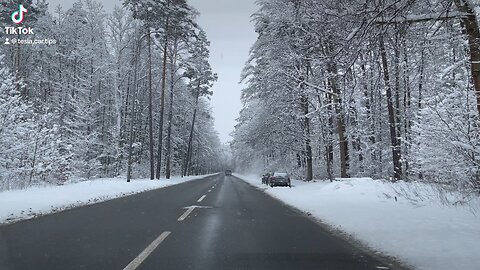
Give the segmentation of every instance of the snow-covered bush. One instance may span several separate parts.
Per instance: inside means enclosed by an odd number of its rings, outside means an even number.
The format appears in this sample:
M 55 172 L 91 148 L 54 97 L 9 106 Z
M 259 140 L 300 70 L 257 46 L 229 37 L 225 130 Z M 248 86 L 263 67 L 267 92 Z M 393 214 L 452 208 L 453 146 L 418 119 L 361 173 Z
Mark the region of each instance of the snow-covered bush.
M 20 188 L 26 186 L 26 178 L 28 178 L 31 169 L 32 145 L 36 130 L 34 118 L 34 113 L 31 104 L 24 100 L 19 91 L 22 86 L 20 82 L 16 82 L 10 71 L 3 63 L 3 55 L 0 55 L 0 189 Z
M 418 119 L 414 125 L 415 139 L 413 147 L 414 169 L 425 181 L 440 183 L 450 187 L 470 192 L 474 190 L 479 191 L 480 185 L 479 179 L 480 165 L 478 161 L 480 144 L 479 135 L 479 121 L 475 105 L 475 94 L 467 83 L 468 79 L 463 72 L 456 75 L 454 79 L 448 79 L 444 78 L 436 93 L 425 99 L 425 107 L 420 111 Z
M 2 62 L 3 56 L 0 55 L 0 97 L 0 190 L 23 188 L 33 184 L 49 183 L 54 184 L 60 184 L 66 181 L 72 173 L 72 152 L 71 145 L 65 143 L 58 124 L 58 112 L 50 113 L 36 111 L 32 103 L 20 93 L 25 86 L 20 82 L 16 82 L 9 69 Z

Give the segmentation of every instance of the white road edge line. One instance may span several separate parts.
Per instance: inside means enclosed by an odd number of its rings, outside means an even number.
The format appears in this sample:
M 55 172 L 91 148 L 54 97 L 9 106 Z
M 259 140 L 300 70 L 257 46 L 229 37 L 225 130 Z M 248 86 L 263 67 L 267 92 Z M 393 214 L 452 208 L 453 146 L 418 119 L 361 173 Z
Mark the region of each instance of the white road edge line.
M 196 202 L 202 202 L 206 197 L 206 195 L 204 195 Z
M 131 262 L 122 270 L 134 270 L 138 268 L 143 261 L 163 242 L 163 241 L 172 233 L 167 231 L 165 232 L 164 232 L 156 239 L 143 251 Z
M 191 207 L 187 209 L 185 213 L 181 216 L 179 217 L 177 221 L 184 221 L 188 216 L 195 208 L 196 207 Z

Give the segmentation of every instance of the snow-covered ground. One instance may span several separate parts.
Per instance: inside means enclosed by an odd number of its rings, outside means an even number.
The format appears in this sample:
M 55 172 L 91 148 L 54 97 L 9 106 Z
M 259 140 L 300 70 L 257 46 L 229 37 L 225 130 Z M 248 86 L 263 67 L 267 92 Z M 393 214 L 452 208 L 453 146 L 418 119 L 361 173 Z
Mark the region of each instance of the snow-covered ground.
M 322 222 L 349 234 L 364 244 L 387 255 L 396 257 L 407 264 L 423 270 L 476 270 L 480 269 L 480 213 L 477 209 L 480 205 L 480 200 L 471 201 L 468 205 L 449 206 L 442 204 L 437 192 L 425 184 L 399 182 L 395 184 L 366 178 L 337 181 L 331 183 L 327 181 L 320 181 L 308 183 L 300 181 L 292 181 L 293 188 L 269 187 L 262 185 L 260 177 L 253 175 L 236 175 L 249 183 L 262 189 L 268 194 L 288 204 L 311 214 Z
M 152 181 L 148 179 L 137 180 L 133 180 L 129 183 L 123 178 L 100 179 L 75 183 L 67 184 L 60 186 L 33 187 L 22 190 L 16 190 L 0 192 L 0 223 L 8 223 L 56 212 L 75 207 L 92 204 L 125 196 L 178 184 L 202 178 L 207 176 L 192 176 L 188 177 L 173 177 L 169 180 Z

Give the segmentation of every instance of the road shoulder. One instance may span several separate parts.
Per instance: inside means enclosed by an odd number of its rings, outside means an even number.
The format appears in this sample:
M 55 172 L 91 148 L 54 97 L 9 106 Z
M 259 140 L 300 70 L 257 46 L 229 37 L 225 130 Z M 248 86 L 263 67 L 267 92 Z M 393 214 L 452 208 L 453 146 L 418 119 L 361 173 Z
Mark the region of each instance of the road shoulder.
M 306 210 L 302 209 L 283 200 L 277 196 L 273 196 L 265 191 L 270 188 L 261 184 L 261 178 L 258 179 L 260 185 L 256 185 L 250 181 L 246 180 L 245 176 L 234 174 L 235 177 L 256 189 L 264 193 L 286 207 L 287 207 L 301 215 L 338 238 L 344 241 L 346 244 L 358 249 L 372 257 L 384 263 L 393 269 L 402 270 L 412 270 L 414 267 L 403 261 L 373 248 L 367 244 L 361 241 L 353 235 L 341 229 L 341 225 L 336 227 L 329 224 L 316 217 Z

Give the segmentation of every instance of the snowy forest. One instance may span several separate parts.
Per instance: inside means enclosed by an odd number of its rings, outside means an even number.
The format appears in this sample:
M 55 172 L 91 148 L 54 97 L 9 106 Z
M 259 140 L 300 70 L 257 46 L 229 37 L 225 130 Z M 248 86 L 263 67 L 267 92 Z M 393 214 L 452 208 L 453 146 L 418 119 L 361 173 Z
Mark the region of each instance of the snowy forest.
M 197 23 L 198 12 L 184 0 L 167 0 L 151 1 L 126 0 L 110 14 L 106 13 L 101 4 L 92 0 L 79 0 L 69 9 L 65 10 L 61 7 L 49 8 L 45 0 L 21 2 L 29 12 L 25 24 L 34 28 L 35 38 L 55 38 L 58 44 L 29 46 L 0 44 L 0 190 L 22 188 L 40 183 L 61 184 L 74 178 L 85 179 L 103 177 L 126 176 L 127 180 L 139 177 L 158 179 L 175 175 L 203 174 L 218 171 L 223 167 L 225 150 L 214 128 L 209 98 L 212 94 L 211 88 L 217 77 L 209 65 L 209 42 L 205 33 Z M 12 23 L 9 16 L 19 3 L 13 0 L 0 0 L 1 28 Z
M 252 16 L 258 38 L 251 51 L 241 79 L 247 84 L 242 93 L 243 108 L 235 128 L 232 146 L 237 167 L 267 171 L 288 171 L 304 180 L 361 177 L 434 183 L 472 194 L 480 192 L 479 133 L 480 93 L 480 34 L 477 18 L 480 2 L 475 0 L 355 0 L 324 1 L 308 0 L 258 0 L 259 10 Z

